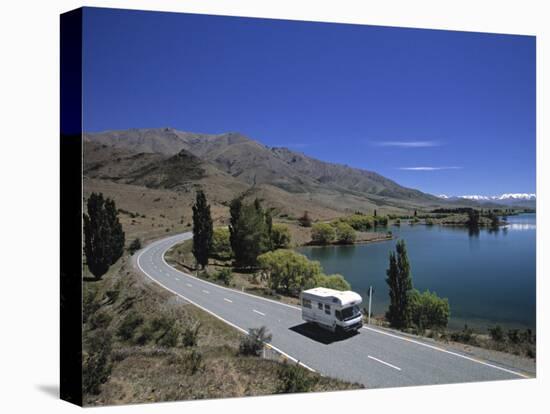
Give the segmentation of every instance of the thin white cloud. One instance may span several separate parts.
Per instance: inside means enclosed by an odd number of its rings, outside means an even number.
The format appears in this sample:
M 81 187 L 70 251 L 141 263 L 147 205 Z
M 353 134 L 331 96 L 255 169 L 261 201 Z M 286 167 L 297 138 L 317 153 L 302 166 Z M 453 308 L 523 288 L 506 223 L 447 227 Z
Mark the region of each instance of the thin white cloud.
M 426 140 L 424 141 L 381 141 L 373 142 L 374 145 L 382 147 L 389 147 L 410 148 L 420 148 L 435 147 L 443 145 L 438 141 Z
M 403 167 L 397 168 L 401 170 L 412 171 L 430 171 L 449 170 L 455 170 L 462 169 L 462 167 L 456 166 L 444 166 L 440 167 L 422 166 L 419 166 L 415 167 Z

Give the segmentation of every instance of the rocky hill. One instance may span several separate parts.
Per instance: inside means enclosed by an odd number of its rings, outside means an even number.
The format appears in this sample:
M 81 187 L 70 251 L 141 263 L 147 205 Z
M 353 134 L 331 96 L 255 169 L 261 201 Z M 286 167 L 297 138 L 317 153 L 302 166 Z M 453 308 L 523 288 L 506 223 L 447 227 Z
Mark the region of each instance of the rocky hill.
M 321 219 L 357 211 L 371 212 L 375 209 L 388 212 L 410 212 L 415 209 L 426 210 L 455 203 L 403 186 L 374 172 L 318 160 L 287 148 L 272 148 L 238 133 L 204 134 L 178 131 L 170 128 L 154 129 L 134 129 L 85 134 L 84 163 L 84 174 L 88 179 L 110 181 L 119 184 L 190 193 L 197 185 L 206 190 L 210 197 L 222 205 L 227 205 L 230 199 L 240 194 L 264 199 L 281 214 L 295 216 L 306 210 Z M 461 200 L 460 204 L 469 204 L 468 200 Z

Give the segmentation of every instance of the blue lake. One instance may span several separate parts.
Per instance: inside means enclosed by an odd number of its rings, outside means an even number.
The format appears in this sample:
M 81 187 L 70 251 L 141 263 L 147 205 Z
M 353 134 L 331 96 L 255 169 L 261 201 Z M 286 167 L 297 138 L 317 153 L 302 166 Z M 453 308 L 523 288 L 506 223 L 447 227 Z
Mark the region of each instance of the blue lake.
M 366 292 L 371 284 L 374 288 L 372 309 L 374 314 L 385 314 L 389 301 L 388 290 L 385 280 L 389 251 L 395 249 L 396 239 L 405 239 L 411 266 L 414 287 L 422 291 L 428 289 L 449 300 L 451 311 L 450 328 L 462 328 L 464 324 L 481 331 L 495 324 L 508 328 L 536 328 L 536 214 L 524 214 L 508 217 L 508 225 L 496 231 L 480 230 L 478 234 L 473 234 L 464 228 L 455 227 L 415 225 L 404 224 L 387 228 L 394 233 L 394 240 L 351 246 L 303 247 L 296 249 L 312 260 L 319 260 L 327 274 L 341 273 L 355 290 L 367 299 Z

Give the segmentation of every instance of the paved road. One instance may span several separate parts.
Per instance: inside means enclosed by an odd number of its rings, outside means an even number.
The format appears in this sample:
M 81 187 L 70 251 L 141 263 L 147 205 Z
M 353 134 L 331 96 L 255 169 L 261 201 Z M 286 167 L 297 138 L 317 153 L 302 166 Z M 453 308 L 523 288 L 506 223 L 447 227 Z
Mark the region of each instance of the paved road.
M 154 242 L 139 252 L 135 259 L 138 268 L 147 276 L 160 285 L 245 333 L 249 329 L 265 325 L 273 336 L 272 345 L 291 359 L 300 361 L 303 365 L 324 375 L 361 383 L 370 388 L 452 383 L 525 378 L 524 374 L 493 362 L 483 361 L 441 346 L 379 328 L 364 327 L 357 335 L 340 339 L 318 328 L 311 327 L 303 322 L 299 308 L 213 284 L 177 270 L 167 264 L 163 254 L 175 244 L 192 237 L 191 233 L 184 233 Z

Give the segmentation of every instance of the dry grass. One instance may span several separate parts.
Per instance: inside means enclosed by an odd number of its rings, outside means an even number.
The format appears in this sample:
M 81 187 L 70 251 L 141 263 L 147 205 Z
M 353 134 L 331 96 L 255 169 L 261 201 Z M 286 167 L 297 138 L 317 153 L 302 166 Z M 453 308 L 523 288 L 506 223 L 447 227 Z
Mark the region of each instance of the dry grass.
M 84 295 L 92 297 L 98 308 L 91 313 L 83 328 L 85 342 L 84 353 L 86 357 L 90 339 L 105 332 L 93 327 L 90 321 L 99 313 L 108 315 L 105 330 L 113 335 L 111 358 L 112 370 L 106 382 L 102 384 L 98 395 L 84 394 L 85 405 L 107 405 L 206 398 L 237 397 L 277 393 L 280 370 L 284 368 L 282 357 L 272 355 L 270 359 L 240 356 L 237 351 L 243 334 L 217 319 L 159 287 L 135 271 L 126 255 L 98 282 L 84 282 Z M 150 341 L 140 346 L 131 340 L 124 340 L 117 336 L 117 331 L 121 323 L 131 311 L 144 317 L 145 321 L 161 316 L 174 319 L 182 326 L 201 325 L 196 346 L 187 348 L 180 343 L 172 347 L 162 347 Z M 322 391 L 363 388 L 358 384 L 352 384 L 307 372 L 314 378 L 312 391 Z M 193 351 L 201 354 L 202 360 L 196 373 L 190 367 L 190 355 Z

